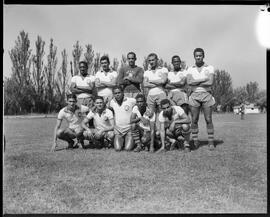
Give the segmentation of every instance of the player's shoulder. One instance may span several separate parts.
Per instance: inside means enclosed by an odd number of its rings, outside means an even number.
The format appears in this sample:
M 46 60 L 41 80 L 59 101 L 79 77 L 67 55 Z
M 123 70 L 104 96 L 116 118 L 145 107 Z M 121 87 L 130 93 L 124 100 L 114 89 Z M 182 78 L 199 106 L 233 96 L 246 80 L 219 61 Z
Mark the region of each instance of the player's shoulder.
M 172 107 L 174 108 L 177 113 L 183 113 L 184 111 L 182 107 L 181 106 L 173 105 Z

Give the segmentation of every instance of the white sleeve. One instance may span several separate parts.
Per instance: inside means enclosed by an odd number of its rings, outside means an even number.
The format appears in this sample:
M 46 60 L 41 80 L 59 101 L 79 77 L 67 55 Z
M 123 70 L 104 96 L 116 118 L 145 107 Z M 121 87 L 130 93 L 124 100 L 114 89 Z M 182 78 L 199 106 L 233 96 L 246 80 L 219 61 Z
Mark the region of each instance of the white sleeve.
M 210 74 L 214 74 L 214 67 L 210 65 L 209 68 L 209 72 Z
M 183 109 L 179 106 L 175 106 L 174 109 L 175 107 L 176 113 L 179 115 L 177 116 L 181 116 L 185 113 Z
M 155 122 L 156 115 L 155 112 L 149 120 L 151 121 L 149 122 Z
M 107 116 L 109 120 L 110 120 L 114 118 L 112 111 L 110 109 L 106 109 Z
M 76 76 L 74 76 L 72 77 L 70 82 L 72 83 L 76 83 Z
M 92 119 L 94 116 L 93 112 L 91 111 L 90 110 L 86 117 L 89 119 Z
M 62 108 L 62 111 L 61 109 L 58 115 L 57 119 L 62 120 L 63 120 L 64 116 L 64 112 Z
M 158 119 L 159 117 L 159 122 L 162 123 L 166 122 L 165 121 L 165 118 L 163 116 L 163 112 L 164 111 L 160 112 L 159 116 Z
M 138 117 L 139 119 L 141 116 L 141 115 L 139 111 L 137 106 L 134 106 L 132 110 L 132 113 L 136 114 Z

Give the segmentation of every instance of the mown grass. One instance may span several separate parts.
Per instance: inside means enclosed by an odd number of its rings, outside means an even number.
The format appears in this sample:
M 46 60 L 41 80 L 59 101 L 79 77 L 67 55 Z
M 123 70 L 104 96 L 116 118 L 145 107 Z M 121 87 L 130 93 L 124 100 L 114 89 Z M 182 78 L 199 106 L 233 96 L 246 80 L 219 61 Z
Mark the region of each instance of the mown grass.
M 219 141 L 216 149 L 212 152 L 208 150 L 206 145 L 202 145 L 199 149 L 186 154 L 182 151 L 176 150 L 160 154 L 125 152 L 118 153 L 113 150 L 78 149 L 71 151 L 64 150 L 51 153 L 50 150 L 55 119 L 51 118 L 35 119 L 4 119 L 4 125 L 7 144 L 4 156 L 4 170 L 3 207 L 4 213 L 161 213 L 266 213 L 267 205 L 266 114 L 246 115 L 244 120 L 232 114 L 220 114 L 213 117 L 215 128 L 215 138 Z M 207 136 L 203 117 L 201 115 L 199 140 L 207 141 Z M 59 148 L 67 146 L 62 142 Z

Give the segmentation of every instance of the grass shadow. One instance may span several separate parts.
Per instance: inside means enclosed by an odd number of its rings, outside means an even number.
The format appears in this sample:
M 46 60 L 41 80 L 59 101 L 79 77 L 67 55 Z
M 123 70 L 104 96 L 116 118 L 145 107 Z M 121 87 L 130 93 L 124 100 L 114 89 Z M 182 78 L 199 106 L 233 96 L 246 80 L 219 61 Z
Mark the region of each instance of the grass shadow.
M 199 147 L 198 148 L 205 146 L 208 146 L 208 140 L 199 140 Z M 215 147 L 224 143 L 224 141 L 223 140 L 215 139 L 214 141 L 214 145 Z M 192 149 L 194 149 L 194 143 L 192 140 L 191 143 Z

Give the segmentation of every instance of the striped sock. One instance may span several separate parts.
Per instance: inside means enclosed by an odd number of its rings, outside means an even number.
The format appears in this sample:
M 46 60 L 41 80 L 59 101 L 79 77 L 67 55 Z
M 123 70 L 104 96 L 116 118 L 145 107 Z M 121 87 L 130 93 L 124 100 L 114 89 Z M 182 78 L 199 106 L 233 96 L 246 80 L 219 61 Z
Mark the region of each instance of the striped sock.
M 140 134 L 139 130 L 135 130 L 137 129 L 131 131 L 131 132 L 134 142 L 136 145 L 141 144 L 140 138 Z
M 207 128 L 208 138 L 208 142 L 213 144 L 214 140 L 214 129 L 212 128 Z
M 192 140 L 194 141 L 198 141 L 198 132 L 199 132 L 198 128 L 193 128 L 192 130 L 191 128 Z

